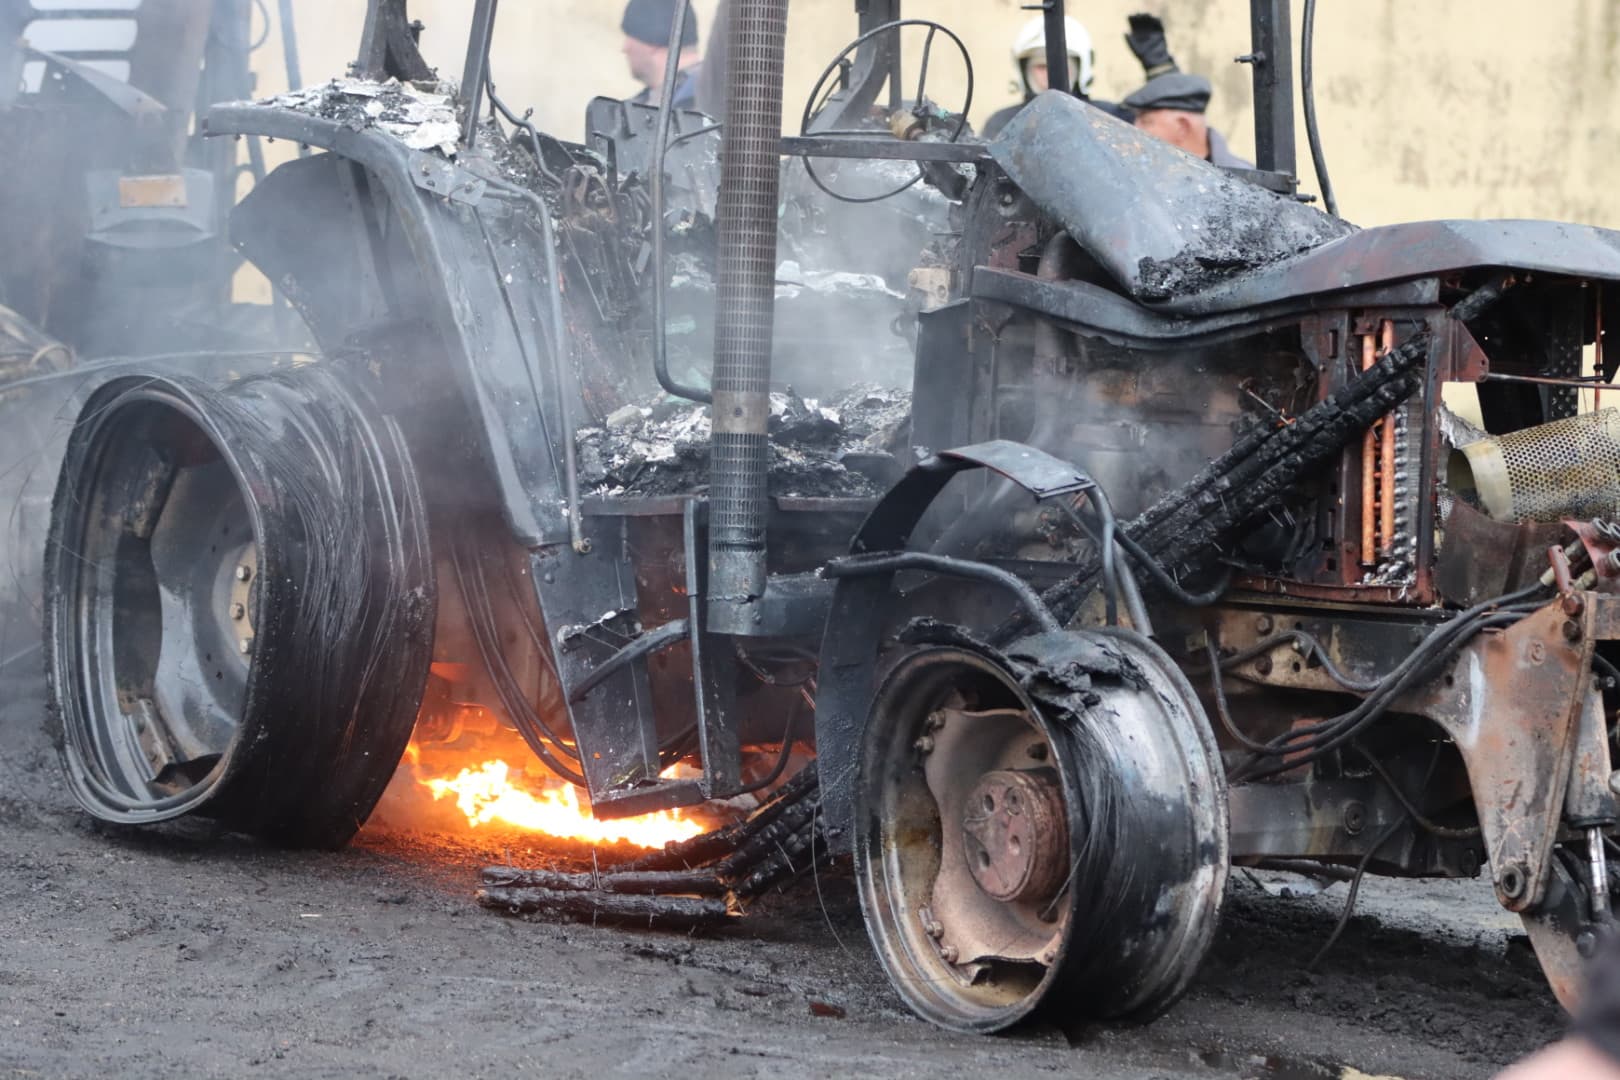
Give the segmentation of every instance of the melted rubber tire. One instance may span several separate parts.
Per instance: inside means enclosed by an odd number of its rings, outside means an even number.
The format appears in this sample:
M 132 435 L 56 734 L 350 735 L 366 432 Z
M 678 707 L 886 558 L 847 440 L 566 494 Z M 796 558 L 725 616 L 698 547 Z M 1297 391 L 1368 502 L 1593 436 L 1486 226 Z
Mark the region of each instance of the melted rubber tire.
M 1146 1021 L 1168 1009 L 1185 990 L 1213 940 L 1227 876 L 1228 824 L 1224 779 L 1214 741 L 1195 695 L 1163 651 L 1139 635 L 1115 631 L 1036 634 L 999 653 L 962 637 L 911 651 L 890 669 L 874 699 L 862 742 L 855 798 L 855 868 L 858 894 L 875 950 L 897 992 L 921 1017 L 950 1030 L 978 1033 L 1001 1031 L 1041 1012 L 1063 1023 L 1077 1018 Z M 1038 964 L 988 963 L 978 972 L 945 951 L 958 945 L 957 929 L 978 930 L 985 918 L 951 926 L 944 917 L 943 889 L 953 846 L 944 830 L 957 827 L 929 776 L 933 757 L 945 751 L 953 724 L 1016 713 L 1047 743 L 1068 817 L 1070 874 L 1048 909 L 1058 912 L 1054 943 Z M 972 710 L 954 716 L 951 701 L 965 686 Z M 1003 770 L 1012 767 L 1005 758 L 980 760 L 980 768 Z
M 70 440 L 56 491 L 45 566 L 47 666 L 51 719 L 71 791 L 87 812 L 111 823 L 146 824 L 199 813 L 278 845 L 336 847 L 349 840 L 382 794 L 410 737 L 430 666 L 436 599 L 425 507 L 405 439 L 354 380 L 325 363 L 240 381 L 221 392 L 187 378 L 131 377 L 114 380 L 89 397 Z

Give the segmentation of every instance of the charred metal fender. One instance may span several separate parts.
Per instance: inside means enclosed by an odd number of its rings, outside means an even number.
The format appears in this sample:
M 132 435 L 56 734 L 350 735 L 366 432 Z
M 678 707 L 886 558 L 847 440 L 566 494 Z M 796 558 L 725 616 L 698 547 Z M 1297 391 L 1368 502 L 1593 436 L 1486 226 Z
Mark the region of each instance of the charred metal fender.
M 823 644 L 816 712 L 816 739 L 827 837 L 834 851 L 849 852 L 852 843 L 853 797 L 861 732 L 875 688 L 879 645 L 885 628 L 884 611 L 890 596 L 896 568 L 840 579 L 832 597 Z M 904 551 L 917 524 L 951 479 L 962 472 L 986 467 L 1041 498 L 1090 488 L 1094 481 L 1076 466 L 1036 448 L 1004 439 L 937 453 L 912 469 L 882 498 L 855 535 L 850 549 L 853 556 Z
M 442 366 L 472 415 L 468 429 L 441 433 L 474 442 L 498 490 L 507 521 L 519 543 L 532 547 L 569 541 L 560 468 L 563 401 L 577 399 L 577 388 L 555 386 L 542 330 L 550 320 L 535 289 L 505 289 L 506 280 L 544 280 L 544 269 L 527 263 L 525 251 L 491 241 L 481 201 L 445 196 L 442 169 L 419 177 L 412 167 L 414 155 L 404 144 L 376 130 L 354 131 L 339 123 L 272 105 L 232 105 L 214 108 L 202 122 L 209 135 L 252 135 L 283 139 L 332 152 L 283 165 L 240 204 L 232 230 L 245 254 L 265 271 L 307 318 L 324 351 L 339 352 L 390 314 L 422 325 L 411 333 L 435 336 L 430 376 Z M 401 242 L 419 279 L 407 282 L 383 245 Z M 376 216 L 386 209 L 399 231 L 394 242 Z M 402 379 L 432 385 L 408 372 L 384 374 L 384 385 Z M 322 286 L 337 275 L 345 279 L 343 293 Z M 289 228 L 287 221 L 311 221 L 310 228 Z M 357 288 L 368 304 L 348 302 Z

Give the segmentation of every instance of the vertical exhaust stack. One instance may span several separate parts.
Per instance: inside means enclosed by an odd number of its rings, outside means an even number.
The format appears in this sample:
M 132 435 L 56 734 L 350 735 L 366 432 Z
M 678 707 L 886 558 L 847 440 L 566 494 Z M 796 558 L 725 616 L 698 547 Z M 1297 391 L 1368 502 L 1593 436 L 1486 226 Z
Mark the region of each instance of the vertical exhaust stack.
M 753 622 L 749 605 L 765 592 L 769 397 L 778 221 L 779 159 L 787 0 L 732 0 L 728 23 L 727 118 L 721 157 L 721 179 L 717 206 L 718 256 L 712 414 L 708 610 L 711 631 L 747 634 Z

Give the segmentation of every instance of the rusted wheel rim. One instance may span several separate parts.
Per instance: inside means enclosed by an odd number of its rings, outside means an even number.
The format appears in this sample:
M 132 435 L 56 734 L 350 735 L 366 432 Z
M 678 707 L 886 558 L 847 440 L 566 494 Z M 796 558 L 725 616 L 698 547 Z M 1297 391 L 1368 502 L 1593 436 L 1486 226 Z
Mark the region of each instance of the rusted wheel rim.
M 1026 660 L 953 646 L 921 648 L 894 665 L 876 696 L 868 722 L 856 798 L 856 880 L 873 943 L 896 989 L 921 1016 L 953 1030 L 985 1032 L 1006 1029 L 1045 1004 L 1072 1016 L 1147 1016 L 1167 1006 L 1185 986 L 1209 943 L 1225 879 L 1226 821 L 1214 749 L 1190 689 L 1178 696 L 1171 666 L 1148 642 L 1068 633 L 1035 639 L 1029 653 L 1066 656 L 1080 646 L 1109 657 L 1130 677 L 1114 686 L 1100 676 L 1080 724 L 1042 694 Z

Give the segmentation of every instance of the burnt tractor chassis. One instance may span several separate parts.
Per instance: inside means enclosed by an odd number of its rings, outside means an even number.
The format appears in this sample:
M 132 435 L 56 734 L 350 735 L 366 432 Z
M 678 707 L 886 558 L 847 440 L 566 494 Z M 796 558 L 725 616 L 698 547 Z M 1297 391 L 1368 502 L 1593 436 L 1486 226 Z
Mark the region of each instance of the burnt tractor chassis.
M 896 4 L 862 3 L 862 40 L 842 87 L 796 139 L 779 133 L 785 0 L 733 2 L 724 136 L 701 116 L 601 105 L 590 147 L 480 118 L 495 3 L 480 0 L 456 114 L 462 133 L 454 156 L 368 118 L 437 109 L 401 3 L 374 3 L 355 86 L 210 112 L 208 133 L 290 140 L 320 151 L 278 168 L 235 210 L 230 235 L 301 310 L 324 359 L 218 389 L 156 370 L 107 383 L 84 406 L 61 473 L 47 560 L 49 676 L 68 782 L 91 814 L 141 824 L 199 811 L 280 844 L 341 845 L 365 819 L 411 736 L 453 738 L 443 714 L 458 702 L 493 708 L 605 818 L 764 792 L 748 821 L 591 876 L 491 868 L 484 896 L 495 907 L 697 921 L 735 917 L 760 890 L 827 858 L 851 856 L 873 943 L 899 994 L 923 1017 L 956 1030 L 999 1031 L 1043 1007 L 1103 1018 L 1151 1018 L 1183 991 L 1211 941 L 1231 864 L 1493 880 L 1501 905 L 1522 917 L 1554 991 L 1568 1004 L 1610 915 L 1620 478 L 1614 413 L 1579 411 L 1579 395 L 1615 374 L 1602 346 L 1620 288 L 1620 235 L 1571 225 L 1447 222 L 1359 230 L 1294 200 L 1287 80 L 1260 70 L 1262 173 L 1224 174 L 1056 92 L 1040 97 L 988 146 L 900 98 Z M 812 155 L 819 162 L 906 164 L 944 194 L 950 228 L 920 251 L 909 438 L 893 452 L 844 455 L 854 494 L 803 490 L 784 477 L 773 415 L 779 179 Z M 705 454 L 682 490 L 652 493 L 582 482 L 588 434 L 657 391 L 711 400 Z M 708 386 L 683 386 L 651 311 L 691 303 L 715 322 Z M 1255 0 L 1257 52 L 1289 69 L 1287 6 Z M 715 282 L 696 299 L 662 283 L 671 247 Z M 1485 431 L 1472 430 L 1445 405 L 1445 388 L 1476 395 Z M 814 765 L 784 779 L 794 744 L 814 746 Z

